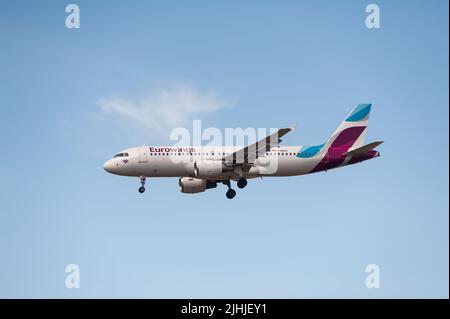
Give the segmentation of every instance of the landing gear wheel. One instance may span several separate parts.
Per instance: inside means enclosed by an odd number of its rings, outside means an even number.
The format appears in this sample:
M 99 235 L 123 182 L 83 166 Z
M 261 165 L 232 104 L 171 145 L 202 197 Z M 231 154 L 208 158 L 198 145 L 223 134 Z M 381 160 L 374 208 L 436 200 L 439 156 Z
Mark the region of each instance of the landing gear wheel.
M 143 176 L 138 177 L 140 178 L 141 187 L 138 189 L 140 193 L 144 193 L 145 191 L 145 187 L 144 187 L 146 179 L 146 178 L 147 177 Z
M 229 199 L 231 199 L 235 197 L 236 193 L 236 191 L 230 188 L 226 193 L 226 197 Z
M 242 178 L 238 180 L 237 185 L 238 187 L 242 189 L 242 188 L 246 187 L 247 183 L 247 180 L 244 178 Z

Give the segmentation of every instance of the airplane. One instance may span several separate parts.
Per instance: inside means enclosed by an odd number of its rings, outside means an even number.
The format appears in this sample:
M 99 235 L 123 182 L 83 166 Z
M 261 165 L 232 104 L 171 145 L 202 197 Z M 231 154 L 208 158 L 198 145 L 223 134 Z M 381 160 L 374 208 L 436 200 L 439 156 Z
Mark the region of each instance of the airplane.
M 292 127 L 278 129 L 276 132 L 250 145 L 236 149 L 236 146 L 200 146 L 196 147 L 144 146 L 125 149 L 104 163 L 104 170 L 115 175 L 139 177 L 141 185 L 138 190 L 144 194 L 146 177 L 179 177 L 179 188 L 181 192 L 191 194 L 203 192 L 208 189 L 215 188 L 221 183 L 229 187 L 225 196 L 229 199 L 235 198 L 236 192 L 231 186 L 231 181 L 237 182 L 237 187 L 242 189 L 247 186 L 247 180 L 260 177 L 294 176 L 314 173 L 363 162 L 380 156 L 379 152 L 374 149 L 384 141 L 377 141 L 365 145 L 365 137 L 372 104 L 358 104 L 338 127 L 327 142 L 319 145 L 305 146 L 280 146 L 281 137 L 292 131 Z

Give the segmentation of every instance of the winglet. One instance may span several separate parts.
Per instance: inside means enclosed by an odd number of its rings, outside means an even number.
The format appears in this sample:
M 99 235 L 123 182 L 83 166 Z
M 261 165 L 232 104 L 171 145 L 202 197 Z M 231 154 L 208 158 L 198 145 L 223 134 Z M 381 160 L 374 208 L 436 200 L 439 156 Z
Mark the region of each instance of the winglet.
M 295 123 L 293 124 L 291 124 L 288 128 L 292 131 L 296 131 L 297 129 L 297 124 Z

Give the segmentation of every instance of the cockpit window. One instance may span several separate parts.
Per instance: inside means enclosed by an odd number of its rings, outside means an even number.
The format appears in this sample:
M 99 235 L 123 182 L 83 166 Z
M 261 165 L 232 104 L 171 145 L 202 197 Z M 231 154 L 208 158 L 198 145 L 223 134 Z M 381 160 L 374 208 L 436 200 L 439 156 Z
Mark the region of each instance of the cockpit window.
M 127 157 L 130 155 L 127 153 L 120 153 L 116 155 L 115 154 L 114 158 L 119 157 Z

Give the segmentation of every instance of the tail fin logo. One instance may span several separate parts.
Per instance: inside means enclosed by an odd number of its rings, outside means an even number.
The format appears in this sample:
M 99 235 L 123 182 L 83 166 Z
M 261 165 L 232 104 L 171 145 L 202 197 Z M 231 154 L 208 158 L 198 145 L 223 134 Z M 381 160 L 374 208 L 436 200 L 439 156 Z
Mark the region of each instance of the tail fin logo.
M 353 122 L 366 120 L 368 118 L 371 108 L 371 104 L 360 104 L 355 107 L 355 108 L 347 118 L 346 121 L 349 122 Z

